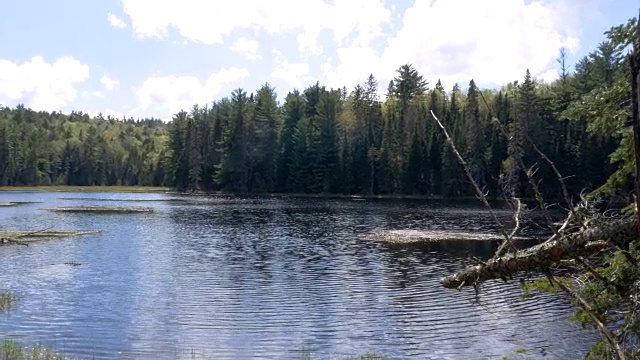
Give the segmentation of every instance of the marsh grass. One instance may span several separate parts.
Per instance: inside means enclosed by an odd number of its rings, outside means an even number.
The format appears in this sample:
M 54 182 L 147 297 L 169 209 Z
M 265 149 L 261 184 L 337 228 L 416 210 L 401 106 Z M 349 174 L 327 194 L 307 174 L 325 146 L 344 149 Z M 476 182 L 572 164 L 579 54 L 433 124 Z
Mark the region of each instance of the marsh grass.
M 170 198 L 162 199 L 114 199 L 102 198 L 80 197 L 60 197 L 57 199 L 68 201 L 85 201 L 108 202 L 187 202 L 187 199 Z
M 39 232 L 33 231 L 0 231 L 0 237 L 17 238 L 29 238 L 52 237 L 63 237 L 76 236 L 90 234 L 94 234 L 100 232 L 99 230 L 85 230 L 63 231 L 40 231 Z
M 6 186 L 4 187 L 0 187 L 0 191 L 30 191 L 53 192 L 77 192 L 90 193 L 94 192 L 111 193 L 145 193 L 166 192 L 171 190 L 170 188 L 162 187 L 129 186 Z
M 15 298 L 13 294 L 9 292 L 0 292 L 0 312 L 2 312 L 10 308 L 15 301 Z
M 39 202 L 33 202 L 19 201 L 13 202 L 0 202 L 0 207 L 14 207 L 22 205 L 32 204 L 37 203 L 41 203 Z
M 9 339 L 5 339 L 3 343 L 0 343 L 0 360 L 60 360 L 64 359 L 64 356 L 60 355 L 50 348 L 40 345 L 38 345 L 30 349 L 22 346 L 18 343 Z
M 101 231 L 95 230 L 87 230 L 65 231 L 52 231 L 47 230 L 43 231 L 0 231 L 0 244 L 4 244 L 4 240 L 11 240 L 19 242 L 27 242 L 46 239 L 55 238 L 60 238 L 78 236 L 98 233 Z
M 363 355 L 352 356 L 348 356 L 344 359 L 346 360 L 386 360 L 385 356 L 373 353 L 367 353 Z M 313 360 L 313 357 L 310 351 L 303 351 L 300 357 L 300 360 Z
M 81 206 L 64 207 L 50 208 L 44 208 L 40 210 L 43 210 L 57 212 L 84 213 L 148 213 L 153 212 L 153 209 L 149 207 L 133 206 L 109 206 L 87 205 L 83 205 Z

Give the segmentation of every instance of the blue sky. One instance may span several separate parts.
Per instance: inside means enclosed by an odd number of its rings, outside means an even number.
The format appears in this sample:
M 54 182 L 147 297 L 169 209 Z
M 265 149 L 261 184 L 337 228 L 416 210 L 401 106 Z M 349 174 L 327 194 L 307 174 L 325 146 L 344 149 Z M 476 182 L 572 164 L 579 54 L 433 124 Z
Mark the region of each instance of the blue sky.
M 141 117 L 151 116 L 168 119 L 181 108 L 189 109 L 195 103 L 204 104 L 228 95 L 232 89 L 240 87 L 251 92 L 267 81 L 275 87 L 281 101 L 292 88 L 303 88 L 317 81 L 331 87 L 354 87 L 372 72 L 384 89 L 397 67 L 411 62 L 434 85 L 439 77 L 448 90 L 457 82 L 464 87 L 472 77 L 482 86 L 494 86 L 521 78 L 528 67 L 535 77 L 553 80 L 557 75 L 555 59 L 561 46 L 569 48 L 571 64 L 593 49 L 603 38 L 602 32 L 637 15 L 640 0 L 303 0 L 244 0 L 228 1 L 184 0 L 57 0 L 4 1 L 0 22 L 0 104 L 12 106 L 22 103 L 37 110 L 62 111 L 80 110 L 94 114 Z

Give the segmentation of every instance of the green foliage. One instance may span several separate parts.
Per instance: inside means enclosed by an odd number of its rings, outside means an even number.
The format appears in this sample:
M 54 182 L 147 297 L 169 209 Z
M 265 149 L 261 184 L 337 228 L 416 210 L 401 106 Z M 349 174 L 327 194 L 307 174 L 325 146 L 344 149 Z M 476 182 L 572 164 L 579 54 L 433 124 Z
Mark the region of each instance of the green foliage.
M 57 353 L 49 347 L 38 345 L 30 349 L 22 347 L 19 343 L 6 338 L 3 343 L 0 344 L 0 359 L 7 360 L 63 360 L 65 357 Z
M 521 284 L 525 297 L 529 296 L 532 290 L 545 293 L 558 293 L 563 290 L 556 284 L 550 282 L 547 278 L 542 278 Z M 555 277 L 555 281 L 556 280 L 567 286 L 572 286 L 572 279 L 565 277 Z
M 514 351 L 515 357 L 504 356 L 502 359 L 504 360 L 521 359 L 525 359 L 528 357 L 526 356 L 530 351 L 526 349 L 518 349 Z
M 45 185 L 99 186 L 104 185 L 163 185 L 163 179 L 158 172 L 160 168 L 160 154 L 164 149 L 167 138 L 166 125 L 159 120 L 149 119 L 135 121 L 131 119 L 123 121 L 112 119 L 92 118 L 80 112 L 72 112 L 68 115 L 58 113 L 36 112 L 18 105 L 15 109 L 5 107 L 0 109 L 0 186 Z

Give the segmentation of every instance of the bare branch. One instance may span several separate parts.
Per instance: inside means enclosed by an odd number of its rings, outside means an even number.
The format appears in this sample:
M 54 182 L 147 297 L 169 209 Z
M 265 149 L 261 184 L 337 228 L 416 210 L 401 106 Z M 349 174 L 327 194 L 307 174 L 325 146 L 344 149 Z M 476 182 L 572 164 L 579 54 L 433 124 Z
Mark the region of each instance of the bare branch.
M 555 284 L 559 287 L 569 296 L 576 301 L 579 306 L 591 317 L 595 326 L 605 337 L 609 343 L 615 350 L 619 360 L 625 360 L 626 356 L 624 351 L 617 336 L 607 328 L 605 321 L 591 306 L 587 301 L 583 299 L 580 295 L 567 286 L 550 275 L 548 275 L 548 279 L 553 284 Z
M 468 165 L 459 152 L 444 126 L 431 109 L 430 113 L 442 130 L 447 141 L 447 142 L 451 147 L 458 161 L 462 166 L 468 179 L 471 183 L 478 197 L 489 211 L 495 222 L 500 227 L 500 231 L 504 237 L 505 240 L 498 250 L 495 256 L 500 256 L 502 252 L 508 246 L 515 250 L 515 248 L 505 228 L 496 215 L 480 187 L 473 177 L 469 169 Z

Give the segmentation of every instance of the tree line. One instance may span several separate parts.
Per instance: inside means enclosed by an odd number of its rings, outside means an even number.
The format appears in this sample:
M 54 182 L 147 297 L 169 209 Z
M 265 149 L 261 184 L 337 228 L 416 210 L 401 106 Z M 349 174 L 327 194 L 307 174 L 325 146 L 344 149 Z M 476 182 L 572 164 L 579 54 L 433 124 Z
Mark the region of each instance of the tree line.
M 457 84 L 447 91 L 438 79 L 433 87 L 410 63 L 399 67 L 383 98 L 378 97 L 378 83 L 373 75 L 352 90 L 328 88 L 317 83 L 302 90 L 292 90 L 279 102 L 274 88 L 266 83 L 253 93 L 238 89 L 206 106 L 195 105 L 187 111 L 181 111 L 168 123 L 153 119 L 123 121 L 75 112 L 65 114 L 32 111 L 21 106 L 0 110 L 0 185 L 165 185 L 184 191 L 221 191 L 239 193 L 395 194 L 452 197 L 473 195 L 463 172 L 432 117 L 431 111 L 441 120 L 469 165 L 473 177 L 489 194 L 523 196 L 532 194 L 525 171 L 535 171 L 540 179 L 554 179 L 553 169 L 540 156 L 544 152 L 563 174 L 572 195 L 587 189 L 629 189 L 630 140 L 627 121 L 629 104 L 628 61 L 624 55 L 627 39 L 621 35 L 631 22 L 611 29 L 596 49 L 578 62 L 570 72 L 566 52 L 561 50 L 558 60 L 559 78 L 551 83 L 539 81 L 526 72 L 521 80 L 514 81 L 497 90 L 479 88 L 472 79 L 464 91 Z M 559 196 L 561 191 L 557 182 L 546 180 L 539 187 L 548 197 Z

